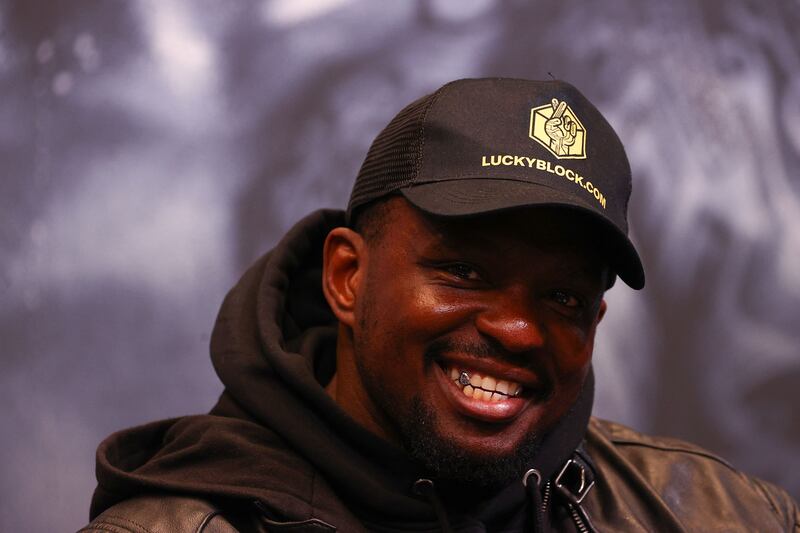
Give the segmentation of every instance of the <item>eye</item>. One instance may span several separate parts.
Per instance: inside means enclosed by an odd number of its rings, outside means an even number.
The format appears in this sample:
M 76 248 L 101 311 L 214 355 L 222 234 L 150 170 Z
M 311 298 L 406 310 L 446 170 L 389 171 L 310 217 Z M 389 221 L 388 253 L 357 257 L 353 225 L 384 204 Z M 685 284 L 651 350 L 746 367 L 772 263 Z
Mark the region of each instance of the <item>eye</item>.
M 561 290 L 557 290 L 552 292 L 550 296 L 554 302 L 565 307 L 572 309 L 576 309 L 582 307 L 582 302 L 578 298 L 566 291 Z
M 451 263 L 442 266 L 441 268 L 446 272 L 462 280 L 471 281 L 480 281 L 482 278 L 476 268 L 466 263 Z

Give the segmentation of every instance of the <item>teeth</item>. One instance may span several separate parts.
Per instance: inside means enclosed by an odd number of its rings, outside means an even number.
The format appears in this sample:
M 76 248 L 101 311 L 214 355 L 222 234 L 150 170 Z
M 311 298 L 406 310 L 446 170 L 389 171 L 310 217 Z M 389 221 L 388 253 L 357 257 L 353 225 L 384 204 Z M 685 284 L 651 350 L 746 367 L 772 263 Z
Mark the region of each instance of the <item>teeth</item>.
M 495 402 L 503 400 L 509 397 L 516 397 L 521 393 L 522 387 L 520 384 L 500 379 L 490 376 L 483 376 L 473 372 L 462 371 L 452 366 L 448 372 L 449 376 L 458 386 L 462 386 L 462 392 L 468 397 L 488 402 Z
M 509 393 L 509 382 L 502 380 L 498 382 L 495 390 L 500 393 L 507 394 Z

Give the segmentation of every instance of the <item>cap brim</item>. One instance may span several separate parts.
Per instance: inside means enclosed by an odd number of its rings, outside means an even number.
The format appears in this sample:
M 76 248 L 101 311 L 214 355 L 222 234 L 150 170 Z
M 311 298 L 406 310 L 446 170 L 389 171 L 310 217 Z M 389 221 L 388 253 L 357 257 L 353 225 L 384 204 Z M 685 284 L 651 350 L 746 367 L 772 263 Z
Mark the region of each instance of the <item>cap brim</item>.
M 468 216 L 526 206 L 557 206 L 579 210 L 590 215 L 601 224 L 606 233 L 610 238 L 609 243 L 612 249 L 608 251 L 608 256 L 615 273 L 630 287 L 637 290 L 644 287 L 645 279 L 642 263 L 636 250 L 629 238 L 618 226 L 587 204 L 582 203 L 575 195 L 565 193 L 544 185 L 513 180 L 471 178 L 460 180 L 446 180 L 414 185 L 400 190 L 406 199 L 420 209 L 428 213 L 441 216 Z

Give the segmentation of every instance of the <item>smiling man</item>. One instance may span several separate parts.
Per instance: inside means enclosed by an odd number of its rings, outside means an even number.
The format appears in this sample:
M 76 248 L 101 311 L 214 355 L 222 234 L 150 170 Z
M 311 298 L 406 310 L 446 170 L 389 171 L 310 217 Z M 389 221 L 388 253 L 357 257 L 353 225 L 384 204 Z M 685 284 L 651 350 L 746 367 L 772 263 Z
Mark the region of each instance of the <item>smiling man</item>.
M 98 448 L 97 485 L 87 531 L 344 531 L 797 531 L 798 508 L 782 490 L 740 473 L 712 454 L 683 442 L 644 436 L 620 425 L 591 418 L 594 381 L 591 366 L 594 337 L 607 308 L 603 295 L 618 277 L 637 290 L 645 284 L 641 262 L 627 234 L 627 205 L 632 182 L 622 143 L 596 108 L 571 85 L 558 81 L 485 79 L 455 81 L 404 108 L 376 138 L 357 177 L 347 211 L 316 211 L 297 224 L 274 249 L 253 266 L 225 299 L 211 341 L 212 360 L 226 390 L 210 414 L 157 422 L 112 435 Z
M 336 401 L 361 424 L 385 439 L 403 444 L 410 454 L 439 477 L 486 485 L 504 484 L 534 463 L 541 437 L 574 406 L 588 374 L 595 329 L 606 307 L 602 295 L 612 277 L 596 244 L 599 236 L 587 217 L 550 207 L 516 210 L 456 220 L 427 216 L 398 196 L 378 207 L 390 225 L 372 234 L 338 227 L 329 233 L 325 254 L 324 293 L 339 322 L 337 373 L 327 388 Z

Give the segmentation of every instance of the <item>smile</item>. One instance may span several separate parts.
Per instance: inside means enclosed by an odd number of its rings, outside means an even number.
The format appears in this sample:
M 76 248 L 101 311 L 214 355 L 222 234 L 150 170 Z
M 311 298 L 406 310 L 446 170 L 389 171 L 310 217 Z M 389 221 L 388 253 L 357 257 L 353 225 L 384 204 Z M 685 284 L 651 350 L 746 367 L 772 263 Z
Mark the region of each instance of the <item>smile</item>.
M 476 371 L 463 369 L 454 366 L 450 366 L 444 370 L 450 378 L 461 390 L 466 397 L 487 402 L 498 402 L 512 398 L 518 397 L 523 391 L 523 387 L 518 383 L 495 377 L 487 374 L 483 374 Z

